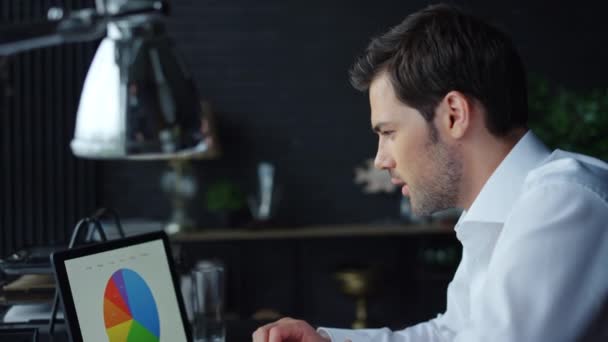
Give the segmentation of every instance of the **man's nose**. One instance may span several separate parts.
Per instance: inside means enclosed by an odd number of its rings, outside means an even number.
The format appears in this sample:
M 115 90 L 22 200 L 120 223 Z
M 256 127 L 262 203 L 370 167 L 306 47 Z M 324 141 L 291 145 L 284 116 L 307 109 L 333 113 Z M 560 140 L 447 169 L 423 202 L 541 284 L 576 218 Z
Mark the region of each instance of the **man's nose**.
M 378 149 L 374 161 L 374 166 L 378 169 L 382 170 L 387 169 L 394 168 L 394 163 L 390 157 L 381 149 Z

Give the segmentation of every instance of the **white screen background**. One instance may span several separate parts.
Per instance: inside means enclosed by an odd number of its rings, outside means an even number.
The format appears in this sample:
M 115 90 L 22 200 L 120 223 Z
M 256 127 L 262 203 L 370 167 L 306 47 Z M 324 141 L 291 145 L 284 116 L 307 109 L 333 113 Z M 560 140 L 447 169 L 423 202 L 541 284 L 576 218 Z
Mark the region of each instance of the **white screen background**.
M 105 287 L 114 272 L 122 268 L 128 268 L 136 272 L 145 280 L 153 295 L 158 310 L 160 326 L 160 342 L 187 342 L 169 267 L 162 239 L 153 241 L 65 261 L 66 269 L 83 340 L 89 342 L 99 341 L 108 342 L 104 320 L 103 308 Z

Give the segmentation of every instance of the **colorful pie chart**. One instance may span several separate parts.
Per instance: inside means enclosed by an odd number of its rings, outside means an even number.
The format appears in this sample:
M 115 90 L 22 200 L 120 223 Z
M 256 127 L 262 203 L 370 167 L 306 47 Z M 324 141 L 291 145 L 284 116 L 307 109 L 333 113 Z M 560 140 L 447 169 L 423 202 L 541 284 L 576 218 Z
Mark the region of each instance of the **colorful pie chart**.
M 109 342 L 158 342 L 160 338 L 160 327 L 157 306 L 151 291 L 144 279 L 136 272 L 126 268 L 116 270 L 110 278 L 107 283 L 104 294 L 104 322 Z

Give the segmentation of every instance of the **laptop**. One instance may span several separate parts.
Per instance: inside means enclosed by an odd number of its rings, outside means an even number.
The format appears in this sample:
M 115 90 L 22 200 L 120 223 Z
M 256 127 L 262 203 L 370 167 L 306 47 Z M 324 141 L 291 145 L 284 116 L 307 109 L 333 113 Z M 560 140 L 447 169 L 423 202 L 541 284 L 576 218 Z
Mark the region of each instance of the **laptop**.
M 165 232 L 156 232 L 53 253 L 51 257 L 56 279 L 64 309 L 64 315 L 71 341 L 78 342 L 136 342 L 187 342 L 191 340 L 189 324 L 185 311 L 171 256 L 169 240 Z

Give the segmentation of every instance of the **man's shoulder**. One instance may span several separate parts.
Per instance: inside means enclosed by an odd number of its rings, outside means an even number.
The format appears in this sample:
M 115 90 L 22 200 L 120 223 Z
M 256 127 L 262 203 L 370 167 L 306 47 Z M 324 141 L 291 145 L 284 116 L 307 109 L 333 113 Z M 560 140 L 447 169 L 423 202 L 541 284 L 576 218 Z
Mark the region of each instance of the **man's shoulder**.
M 608 164 L 598 159 L 586 155 L 559 150 L 555 150 L 551 155 L 544 160 L 540 165 L 530 171 L 527 176 L 524 183 L 524 192 L 546 184 L 557 184 L 570 185 L 588 189 L 598 195 L 606 201 L 608 201 Z

